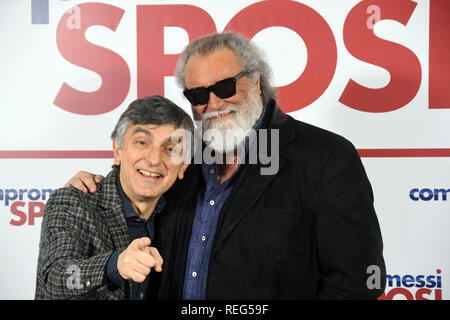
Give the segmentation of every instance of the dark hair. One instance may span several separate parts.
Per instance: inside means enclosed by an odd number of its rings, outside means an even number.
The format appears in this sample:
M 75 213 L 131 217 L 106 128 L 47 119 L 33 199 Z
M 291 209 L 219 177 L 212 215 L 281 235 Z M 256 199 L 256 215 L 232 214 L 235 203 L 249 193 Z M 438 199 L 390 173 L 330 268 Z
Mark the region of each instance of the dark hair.
M 191 148 L 194 135 L 194 126 L 191 117 L 182 109 L 168 99 L 158 95 L 154 95 L 133 101 L 123 113 L 116 125 L 111 135 L 111 137 L 119 146 L 122 150 L 124 136 L 130 124 L 133 125 L 139 124 L 140 125 L 153 124 L 158 125 L 173 124 L 177 128 L 185 127 L 191 135 Z

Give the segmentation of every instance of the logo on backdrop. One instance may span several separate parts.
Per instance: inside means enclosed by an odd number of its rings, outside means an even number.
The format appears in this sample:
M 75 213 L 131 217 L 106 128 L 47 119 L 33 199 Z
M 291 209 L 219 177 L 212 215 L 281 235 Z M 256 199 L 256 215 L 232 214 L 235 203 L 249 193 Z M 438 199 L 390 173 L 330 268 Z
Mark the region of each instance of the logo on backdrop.
M 435 189 L 427 188 L 418 189 L 420 188 L 414 188 L 410 190 L 410 192 L 409 196 L 411 200 L 416 201 L 447 201 L 447 198 L 450 197 L 450 189 L 440 188 L 433 188 Z
M 403 275 L 387 275 L 386 289 L 382 296 L 378 300 L 442 300 L 442 284 L 441 269 L 436 269 L 435 274 Z
M 350 108 L 364 112 L 376 113 L 389 112 L 402 108 L 414 99 L 421 85 L 422 67 L 416 53 L 398 43 L 379 38 L 374 32 L 375 23 L 384 20 L 395 20 L 406 27 L 418 4 L 409 0 L 365 0 L 357 3 L 348 13 L 344 20 L 343 37 L 346 50 L 356 58 L 389 71 L 391 81 L 384 87 L 377 89 L 366 87 L 350 78 L 339 98 L 339 102 Z M 96 115 L 110 112 L 123 103 L 129 92 L 131 80 L 130 62 L 112 50 L 89 42 L 85 36 L 86 30 L 92 26 L 103 26 L 114 32 L 120 27 L 123 19 L 128 19 L 134 11 L 128 12 L 121 8 L 107 3 L 87 2 L 70 7 L 60 18 L 57 27 L 56 45 L 63 58 L 75 65 L 96 72 L 102 79 L 101 86 L 94 92 L 80 91 L 64 82 L 55 96 L 54 105 L 69 112 L 85 115 Z M 308 50 L 308 57 L 305 69 L 294 82 L 279 88 L 280 106 L 285 113 L 302 109 L 317 100 L 328 88 L 336 71 L 338 51 L 335 35 L 324 17 L 314 9 L 298 1 L 277 0 L 256 2 L 246 7 L 231 17 L 223 31 L 235 30 L 252 39 L 260 31 L 272 26 L 281 26 L 289 29 L 301 36 Z M 191 39 L 217 31 L 213 18 L 203 9 L 194 5 L 178 4 L 155 4 L 151 5 L 136 5 L 136 47 L 138 52 L 137 61 L 137 98 L 155 94 L 164 95 L 164 78 L 172 75 L 179 54 L 165 54 L 165 39 L 164 33 L 165 27 L 179 27 L 186 31 Z M 439 14 L 450 9 L 448 0 L 430 1 L 428 80 L 428 109 L 449 109 L 448 73 L 444 62 L 448 60 L 448 43 L 441 37 L 448 29 L 450 23 L 447 16 Z M 32 0 L 32 24 L 49 24 L 49 0 Z M 297 19 L 285 19 L 294 15 Z
M 12 215 L 11 219 L 9 223 L 14 226 L 35 225 L 36 219 L 42 217 L 45 207 L 45 202 L 55 190 L 51 189 L 12 189 L 0 189 L 0 199 L 5 207 L 9 207 Z

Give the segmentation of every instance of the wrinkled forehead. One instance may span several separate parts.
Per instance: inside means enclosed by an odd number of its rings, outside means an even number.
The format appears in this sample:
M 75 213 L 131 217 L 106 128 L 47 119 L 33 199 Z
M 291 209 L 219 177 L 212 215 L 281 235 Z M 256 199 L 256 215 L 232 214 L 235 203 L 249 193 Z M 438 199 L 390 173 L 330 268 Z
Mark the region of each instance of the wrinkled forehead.
M 137 136 L 144 136 L 149 138 L 154 141 L 162 142 L 171 141 L 180 141 L 186 133 L 187 129 L 183 126 L 178 128 L 173 124 L 130 124 L 128 128 L 125 136 L 131 139 Z

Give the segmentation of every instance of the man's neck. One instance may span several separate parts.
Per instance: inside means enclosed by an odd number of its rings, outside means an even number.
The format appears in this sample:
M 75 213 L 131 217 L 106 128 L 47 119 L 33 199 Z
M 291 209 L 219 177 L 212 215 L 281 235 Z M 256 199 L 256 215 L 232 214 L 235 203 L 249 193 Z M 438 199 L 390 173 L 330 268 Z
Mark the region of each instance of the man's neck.
M 152 198 L 142 197 L 137 196 L 127 188 L 127 186 L 121 183 L 120 175 L 119 180 L 120 186 L 125 196 L 128 200 L 134 210 L 139 217 L 146 220 L 152 215 L 155 209 L 160 197 L 156 198 Z
M 218 172 L 218 177 L 219 181 L 217 182 L 221 183 L 225 181 L 230 178 L 237 169 L 239 166 L 237 154 L 235 151 L 234 155 L 233 160 L 231 163 L 229 159 L 231 157 L 224 155 L 223 158 L 222 164 L 217 164 Z
M 139 217 L 146 220 L 150 218 L 154 211 L 157 203 L 159 199 L 155 199 L 142 201 L 135 201 L 133 200 L 127 195 L 134 210 L 135 210 Z

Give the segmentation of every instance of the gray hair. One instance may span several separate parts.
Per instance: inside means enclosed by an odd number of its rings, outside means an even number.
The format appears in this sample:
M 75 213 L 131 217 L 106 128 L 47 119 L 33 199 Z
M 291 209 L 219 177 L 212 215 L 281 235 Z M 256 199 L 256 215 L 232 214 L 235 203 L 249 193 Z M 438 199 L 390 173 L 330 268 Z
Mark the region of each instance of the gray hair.
M 201 56 L 205 56 L 225 47 L 235 52 L 239 59 L 243 71 L 249 72 L 249 79 L 255 81 L 256 71 L 259 74 L 262 100 L 263 104 L 267 104 L 271 100 L 277 100 L 277 89 L 271 85 L 272 72 L 270 67 L 263 57 L 263 52 L 257 46 L 253 44 L 246 38 L 238 33 L 228 32 L 222 32 L 220 33 L 213 33 L 197 39 L 188 44 L 182 53 L 177 63 L 175 71 L 175 76 L 177 83 L 180 87 L 185 88 L 184 69 L 190 57 L 194 55 Z
M 194 133 L 194 126 L 191 117 L 182 109 L 168 99 L 161 96 L 155 95 L 133 101 L 121 116 L 112 133 L 111 137 L 119 146 L 122 150 L 124 136 L 129 126 L 138 124 L 141 125 L 153 124 L 158 125 L 173 124 L 177 129 L 183 127 L 189 132 L 191 136 L 190 147 L 192 148 Z

